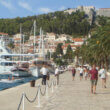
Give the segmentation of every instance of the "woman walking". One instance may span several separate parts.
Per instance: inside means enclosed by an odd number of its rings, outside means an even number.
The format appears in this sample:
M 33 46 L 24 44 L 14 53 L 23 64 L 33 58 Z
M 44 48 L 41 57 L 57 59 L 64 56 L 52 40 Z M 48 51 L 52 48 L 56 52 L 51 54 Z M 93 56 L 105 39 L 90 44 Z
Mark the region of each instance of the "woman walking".
M 84 72 L 85 80 L 87 80 L 88 76 L 88 71 L 87 67 L 85 67 Z
M 102 87 L 105 88 L 106 88 L 106 82 L 107 74 L 105 73 L 107 73 L 105 68 L 103 66 L 103 68 L 99 70 L 99 74 L 101 79 L 102 79 Z

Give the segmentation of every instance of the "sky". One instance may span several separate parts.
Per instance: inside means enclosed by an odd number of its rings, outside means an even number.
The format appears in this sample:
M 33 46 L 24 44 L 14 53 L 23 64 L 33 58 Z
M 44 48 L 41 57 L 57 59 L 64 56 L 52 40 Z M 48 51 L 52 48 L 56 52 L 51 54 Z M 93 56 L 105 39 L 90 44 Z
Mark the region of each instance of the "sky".
M 0 0 L 0 18 L 7 18 L 24 17 L 29 16 L 42 14 L 52 12 L 64 10 L 68 8 L 76 8 L 76 7 L 81 5 L 86 6 L 94 6 L 97 8 L 95 9 L 102 8 L 110 8 L 110 0 Z

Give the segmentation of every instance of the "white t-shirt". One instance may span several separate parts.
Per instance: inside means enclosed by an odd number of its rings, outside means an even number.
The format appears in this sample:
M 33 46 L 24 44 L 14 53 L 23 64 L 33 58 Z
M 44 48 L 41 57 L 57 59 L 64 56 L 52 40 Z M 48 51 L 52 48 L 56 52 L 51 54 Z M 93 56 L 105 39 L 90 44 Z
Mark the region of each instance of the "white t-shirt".
M 99 77 L 103 78 L 106 78 L 106 70 L 105 69 L 101 69 L 100 68 L 99 73 L 101 76 Z
M 55 70 L 55 75 L 59 74 L 59 69 L 57 67 Z
M 90 66 L 87 68 L 90 70 L 92 70 L 92 67 Z
M 83 73 L 84 72 L 83 68 L 80 68 L 80 73 Z
M 43 75 L 47 75 L 48 71 L 48 69 L 44 67 L 43 68 L 42 67 L 40 71 Z

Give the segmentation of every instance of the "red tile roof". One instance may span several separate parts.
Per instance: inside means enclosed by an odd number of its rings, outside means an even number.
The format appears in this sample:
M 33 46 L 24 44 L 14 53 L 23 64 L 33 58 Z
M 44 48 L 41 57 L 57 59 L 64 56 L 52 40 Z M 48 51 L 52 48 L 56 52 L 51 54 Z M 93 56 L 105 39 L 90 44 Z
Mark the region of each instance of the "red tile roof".
M 8 33 L 4 33 L 0 32 L 0 35 L 8 35 Z
M 81 38 L 73 38 L 72 40 L 75 42 L 83 42 L 83 39 Z
M 82 45 L 71 45 L 71 47 L 80 47 Z M 66 47 L 70 44 L 66 45 L 63 45 L 62 47 L 63 49 L 68 48 Z
M 18 41 L 22 39 L 18 38 L 14 38 L 14 40 L 18 40 Z

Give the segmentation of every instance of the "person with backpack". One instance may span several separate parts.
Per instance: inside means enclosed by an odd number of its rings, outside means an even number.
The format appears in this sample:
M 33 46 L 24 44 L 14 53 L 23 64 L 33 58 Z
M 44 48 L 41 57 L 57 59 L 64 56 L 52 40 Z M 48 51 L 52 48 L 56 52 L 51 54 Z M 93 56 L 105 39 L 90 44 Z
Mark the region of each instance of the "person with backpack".
M 74 80 L 76 72 L 76 70 L 74 66 L 72 69 L 72 79 Z

